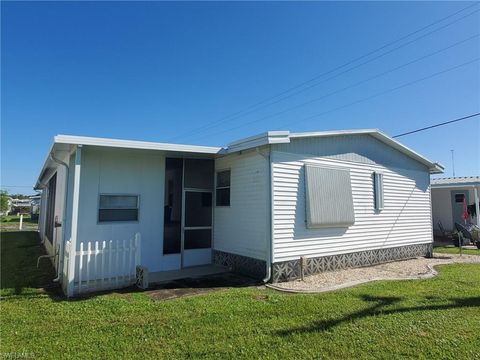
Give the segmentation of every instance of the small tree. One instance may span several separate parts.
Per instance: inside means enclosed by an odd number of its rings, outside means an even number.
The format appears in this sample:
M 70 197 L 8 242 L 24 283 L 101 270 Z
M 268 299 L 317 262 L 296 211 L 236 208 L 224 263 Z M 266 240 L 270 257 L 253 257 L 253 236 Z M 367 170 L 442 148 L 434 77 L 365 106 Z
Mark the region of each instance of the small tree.
M 8 197 L 9 199 L 7 191 L 1 190 L 0 191 L 0 212 L 5 213 L 9 208 Z

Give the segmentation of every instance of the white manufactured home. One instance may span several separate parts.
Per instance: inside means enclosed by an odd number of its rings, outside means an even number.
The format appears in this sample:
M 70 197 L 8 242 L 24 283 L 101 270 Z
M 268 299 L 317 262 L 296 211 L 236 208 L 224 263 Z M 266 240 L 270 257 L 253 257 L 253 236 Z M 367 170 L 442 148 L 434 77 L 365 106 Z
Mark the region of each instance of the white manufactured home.
M 58 135 L 54 140 L 35 187 L 42 190 L 40 234 L 57 270 L 58 279 L 68 297 L 83 292 L 128 286 L 134 283 L 144 286 L 156 281 L 207 273 L 213 269 L 227 269 L 274 282 L 298 278 L 301 271 L 308 274 L 431 254 L 433 236 L 430 194 L 430 174 L 442 172 L 443 168 L 377 130 L 341 131 L 301 133 L 273 131 L 234 142 L 223 148 Z

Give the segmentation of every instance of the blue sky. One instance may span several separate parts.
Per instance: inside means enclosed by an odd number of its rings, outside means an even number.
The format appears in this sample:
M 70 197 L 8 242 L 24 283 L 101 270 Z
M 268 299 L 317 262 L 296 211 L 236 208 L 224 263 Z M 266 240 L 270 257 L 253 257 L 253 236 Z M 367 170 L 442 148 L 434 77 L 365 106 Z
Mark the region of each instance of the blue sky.
M 480 42 L 480 3 L 464 2 L 249 2 L 242 3 L 224 2 L 193 3 L 183 2 L 2 2 L 1 7 L 1 177 L 2 187 L 12 192 L 29 193 L 55 134 L 65 134 L 212 145 L 223 145 L 233 140 L 267 130 L 307 131 L 358 128 L 376 128 L 393 135 L 480 111 Z M 456 176 L 480 175 L 480 121 L 479 117 L 398 139 L 430 159 L 446 165 L 446 175 L 452 176 L 450 149 L 455 149 Z M 228 116 L 368 53 L 471 5 L 468 9 L 382 50 L 389 53 L 373 60 L 381 51 L 317 79 L 312 88 L 273 104 L 233 118 Z M 372 60 L 342 74 L 338 73 Z M 321 98 L 303 106 L 297 105 Z

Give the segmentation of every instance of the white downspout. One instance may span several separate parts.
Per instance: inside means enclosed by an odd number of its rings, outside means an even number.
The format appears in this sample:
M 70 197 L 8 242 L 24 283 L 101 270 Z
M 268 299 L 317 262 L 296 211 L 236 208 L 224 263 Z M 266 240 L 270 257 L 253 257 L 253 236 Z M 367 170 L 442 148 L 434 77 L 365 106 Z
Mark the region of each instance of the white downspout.
M 273 234 L 273 171 L 272 173 L 273 168 L 271 158 L 271 148 L 269 148 L 269 155 L 262 154 L 257 147 L 256 151 L 268 161 L 268 181 L 270 190 L 269 213 L 269 222 L 270 224 L 269 229 L 270 235 L 266 242 L 266 276 L 262 281 L 267 284 L 270 281 L 272 273 L 271 269 L 272 263 Z
M 75 266 L 77 247 L 78 224 L 79 208 L 80 182 L 81 161 L 81 157 L 82 145 L 78 145 L 76 149 L 75 156 L 75 160 L 72 202 L 71 236 L 70 243 L 70 247 L 68 267 L 68 273 L 67 296 L 69 297 L 73 296 L 74 292 Z
M 68 164 L 54 157 L 53 153 L 54 152 L 50 153 L 50 158 L 55 162 L 65 167 L 66 172 L 65 176 L 64 199 L 62 218 L 62 237 L 60 242 L 59 251 L 59 259 L 57 269 L 57 277 L 53 281 L 57 283 L 60 279 L 63 268 L 64 255 L 65 233 L 65 226 L 67 206 L 68 190 L 69 167 Z

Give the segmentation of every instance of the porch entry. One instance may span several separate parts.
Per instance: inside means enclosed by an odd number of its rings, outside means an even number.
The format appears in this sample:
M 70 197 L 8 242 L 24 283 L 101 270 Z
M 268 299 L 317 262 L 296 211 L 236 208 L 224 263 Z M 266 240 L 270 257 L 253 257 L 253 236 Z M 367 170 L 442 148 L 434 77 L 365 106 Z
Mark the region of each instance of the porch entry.
M 464 224 L 464 220 L 462 216 L 463 214 L 463 205 L 464 197 L 468 206 L 469 202 L 469 194 L 468 190 L 452 190 L 451 193 L 452 212 L 453 220 L 453 230 L 455 227 L 455 222 L 462 224 Z
M 165 181 L 164 235 L 163 250 L 163 270 L 176 270 L 187 267 L 210 264 L 212 260 L 213 189 L 214 183 L 214 161 L 210 159 L 196 159 L 166 158 Z

